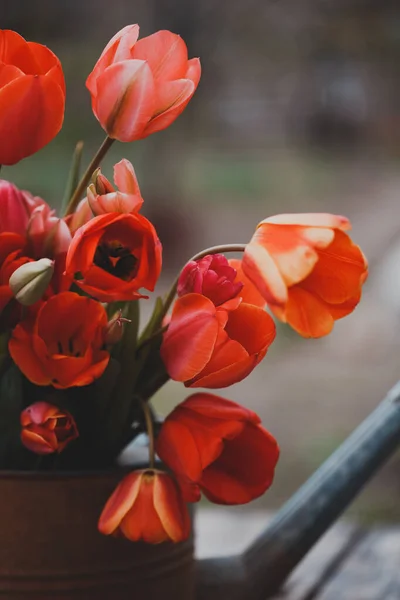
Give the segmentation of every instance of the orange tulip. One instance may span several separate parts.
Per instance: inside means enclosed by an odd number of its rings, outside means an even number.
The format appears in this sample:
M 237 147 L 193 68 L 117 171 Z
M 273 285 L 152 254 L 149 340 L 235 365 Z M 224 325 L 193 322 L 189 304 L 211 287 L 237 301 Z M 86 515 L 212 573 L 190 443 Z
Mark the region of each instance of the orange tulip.
M 21 440 L 24 446 L 33 452 L 40 454 L 60 453 L 69 443 L 78 437 L 78 431 L 74 420 L 71 414 L 53 405 L 46 402 L 36 402 L 24 410 L 21 414 L 20 420 L 21 424 Z
M 114 166 L 114 182 L 120 190 L 116 191 L 108 180 L 99 172 L 96 178 L 96 182 L 91 184 L 88 188 L 87 193 L 87 201 L 94 215 L 106 214 L 111 212 L 133 214 L 139 211 L 143 203 L 138 183 L 134 169 L 131 163 L 127 159 L 123 159 Z
M 303 215 L 280 215 L 266 219 L 260 223 L 245 251 L 242 263 L 243 271 L 258 289 L 273 312 L 281 321 L 289 323 L 298 333 L 305 337 L 320 337 L 328 334 L 333 329 L 334 321 L 351 313 L 360 301 L 362 286 L 367 276 L 367 262 L 360 248 L 354 244 L 345 232 L 351 228 L 350 222 L 345 217 L 326 214 L 305 214 Z
M 170 377 L 177 381 L 183 381 L 187 387 L 198 387 L 217 388 L 229 386 L 245 378 L 263 358 L 275 337 L 275 325 L 272 319 L 262 308 L 241 302 L 241 297 L 235 298 L 217 307 L 209 298 L 199 294 L 192 293 L 180 297 L 175 303 L 168 329 L 164 335 L 161 351 L 161 355 Z
M 138 290 L 142 288 L 153 291 L 161 270 L 161 244 L 153 226 L 146 218 L 139 214 L 128 214 L 113 212 L 95 217 L 79 229 L 75 234 L 69 247 L 66 260 L 66 276 L 75 279 L 75 283 L 83 290 L 101 302 L 132 300 L 145 297 Z
M 106 535 L 118 533 L 132 541 L 144 540 L 144 542 L 156 544 L 167 541 L 179 542 L 185 540 L 189 536 L 190 524 L 187 508 L 183 501 L 179 488 L 171 476 L 166 473 L 151 469 L 132 472 L 122 480 L 107 502 L 99 519 L 98 528 L 100 532 Z
M 71 292 L 63 292 L 53 296 L 40 307 L 35 318 L 19 323 L 13 331 L 9 344 L 9 351 L 13 360 L 28 379 L 37 385 L 46 386 L 51 385 L 57 388 L 68 388 L 74 386 L 84 386 L 89 384 L 103 373 L 109 361 L 109 353 L 104 348 L 104 339 L 107 323 L 107 315 L 103 306 L 98 302 Z
M 31 42 L 27 42 L 16 32 L 8 30 L 0 30 L 0 138 L 2 142 L 0 149 L 0 164 L 12 165 L 36 152 L 52 140 L 60 130 L 63 122 L 65 101 L 65 83 L 60 60 L 45 46 Z
M 24 237 L 16 233 L 8 232 L 0 233 L 0 314 L 13 297 L 12 291 L 9 285 L 9 278 L 16 269 L 30 260 L 30 259 L 24 256 L 22 251 L 25 245 L 26 241 Z
M 165 464 L 174 472 L 182 489 L 186 502 L 199 501 L 201 491 L 212 502 L 222 504 L 244 504 L 262 495 L 270 486 L 273 480 L 275 467 L 279 457 L 279 448 L 273 436 L 261 426 L 259 417 L 253 412 L 235 403 L 215 395 L 204 393 L 196 393 L 177 406 L 165 419 L 157 439 L 156 451 Z
M 138 25 L 129 25 L 116 34 L 108 43 L 91 73 L 87 78 L 86 85 L 91 95 L 93 112 L 103 128 L 111 138 L 124 142 L 134 141 L 166 128 L 181 114 L 196 90 L 201 74 L 200 62 L 198 58 L 189 60 L 186 45 L 179 36 L 168 31 L 160 31 L 138 41 L 139 29 Z

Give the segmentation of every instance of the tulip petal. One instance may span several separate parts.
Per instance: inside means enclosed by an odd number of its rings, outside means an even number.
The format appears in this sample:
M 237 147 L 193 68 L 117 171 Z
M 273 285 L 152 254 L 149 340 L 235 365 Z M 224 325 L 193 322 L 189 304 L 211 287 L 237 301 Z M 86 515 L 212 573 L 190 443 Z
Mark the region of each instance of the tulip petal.
M 8 84 L 12 81 L 24 75 L 24 73 L 14 65 L 9 65 L 0 63 L 0 88 L 2 88 Z
M 97 79 L 101 73 L 115 61 L 115 56 L 119 48 L 120 41 L 125 38 L 123 43 L 121 45 L 121 49 L 119 52 L 119 60 L 128 60 L 131 56 L 132 50 L 139 36 L 139 26 L 137 24 L 126 26 L 114 35 L 112 39 L 108 42 L 95 66 L 86 81 L 86 86 L 92 95 L 97 93 Z
M 125 193 L 134 195 L 140 197 L 141 195 L 139 186 L 135 171 L 131 163 L 127 159 L 123 159 L 115 165 L 114 168 L 114 181 L 120 191 Z
M 179 542 L 184 540 L 189 536 L 190 528 L 190 520 L 187 508 L 183 501 L 178 488 L 176 484 L 171 477 L 160 472 L 154 479 L 154 495 L 153 499 L 156 512 L 159 517 L 163 527 L 169 538 L 174 542 Z
M 119 526 L 122 520 L 136 500 L 140 490 L 143 472 L 133 472 L 124 477 L 108 500 L 101 514 L 98 524 L 98 528 L 101 533 L 108 535 L 114 532 Z
M 165 82 L 157 91 L 155 102 L 154 115 L 144 130 L 142 137 L 145 137 L 151 134 L 164 129 L 170 125 L 183 111 L 189 102 L 196 89 L 194 83 L 188 79 L 177 80 L 179 81 Z
M 271 345 L 275 338 L 276 334 L 276 329 L 274 321 L 268 313 L 262 309 L 253 305 L 242 303 L 236 310 L 231 312 L 225 330 L 231 339 L 238 341 L 245 349 L 250 354 L 257 354 Z
M 193 378 L 203 369 L 210 359 L 216 342 L 219 328 L 214 304 L 207 298 L 199 294 L 188 294 L 178 299 L 175 303 L 169 328 L 165 334 L 160 352 L 168 372 L 172 379 L 179 381 L 185 381 Z
M 272 306 L 271 308 L 278 318 L 288 323 L 302 336 L 316 338 L 324 336 L 330 333 L 334 325 L 334 321 L 327 304 L 322 301 L 321 299 L 299 286 L 290 287 L 288 301 L 281 315 L 277 313 Z
M 20 324 L 15 327 L 12 333 L 8 346 L 10 354 L 14 362 L 20 367 L 24 374 L 29 380 L 37 385 L 50 385 L 51 381 L 51 376 L 45 372 L 41 362 L 33 348 L 30 336 L 23 326 Z
M 285 214 L 272 216 L 260 222 L 259 226 L 263 224 L 286 225 L 290 225 L 310 227 L 320 227 L 332 229 L 340 229 L 344 231 L 351 229 L 351 225 L 349 221 L 346 217 L 339 215 L 334 215 L 327 213 L 301 213 L 297 214 Z
M 156 544 L 169 540 L 168 536 L 156 511 L 154 505 L 154 484 L 157 476 L 151 471 L 144 471 L 141 480 L 140 490 L 130 510 L 121 521 L 120 528 L 125 537 L 132 541 L 136 541 L 143 540 L 144 542 Z
M 156 441 L 156 452 L 163 461 L 173 472 L 184 476 L 192 481 L 196 481 L 200 478 L 202 471 L 202 465 L 201 456 L 192 434 L 191 429 L 182 420 L 182 413 L 178 407 L 173 414 L 173 418 L 167 417 L 162 426 Z M 176 443 L 176 440 L 179 440 L 179 448 Z M 180 448 L 186 448 L 183 453 Z M 221 450 L 220 447 L 217 456 Z
M 193 58 L 188 61 L 187 66 L 187 70 L 184 79 L 188 79 L 192 80 L 196 88 L 197 88 L 201 75 L 201 64 L 199 58 Z
M 301 284 L 302 288 L 316 294 L 326 302 L 330 304 L 341 304 L 345 302 L 350 298 L 354 298 L 361 289 L 364 274 L 367 270 L 366 261 L 360 249 L 350 239 L 347 234 L 337 230 L 333 242 L 326 249 L 318 251 L 319 259 L 312 272 Z
M 242 267 L 245 274 L 263 297 L 268 304 L 273 305 L 284 305 L 287 300 L 287 287 L 273 259 L 267 249 L 252 241 L 246 246 L 242 262 Z
M 223 452 L 217 460 L 204 471 L 200 484 L 203 492 L 210 501 L 220 504 L 244 504 L 262 495 L 270 486 L 273 480 L 275 467 L 279 456 L 279 449 L 275 439 L 263 427 L 247 424 L 239 435 L 231 441 L 225 441 Z
M 154 80 L 150 69 L 146 62 L 138 60 L 127 60 L 111 65 L 97 78 L 97 95 L 95 101 L 95 114 L 99 121 L 110 137 L 126 142 L 132 141 L 141 135 L 145 127 L 149 121 L 154 111 Z
M 203 392 L 199 392 L 191 395 L 183 402 L 178 406 L 192 411 L 197 414 L 202 415 L 223 421 L 229 420 L 234 421 L 250 421 L 256 425 L 260 423 L 261 421 L 258 415 L 249 409 L 237 403 L 213 394 Z
M 17 79 L 0 89 L 0 139 L 7 140 L 0 150 L 0 164 L 11 165 L 39 150 L 55 137 L 61 128 L 63 120 L 65 96 L 59 85 L 51 79 L 45 76 L 38 76 L 28 75 Z
M 242 260 L 238 259 L 229 259 L 229 265 L 235 269 L 237 273 L 235 280 L 235 282 L 243 282 L 243 287 L 240 293 L 240 297 L 242 298 L 242 302 L 250 304 L 264 308 L 266 303 L 265 300 L 256 287 L 245 274 L 242 267 Z
M 188 64 L 188 57 L 187 48 L 185 43 L 180 36 L 165 30 L 161 30 L 138 41 L 133 49 L 132 58 L 144 60 L 148 63 L 153 74 L 154 80 L 158 83 L 184 78 Z

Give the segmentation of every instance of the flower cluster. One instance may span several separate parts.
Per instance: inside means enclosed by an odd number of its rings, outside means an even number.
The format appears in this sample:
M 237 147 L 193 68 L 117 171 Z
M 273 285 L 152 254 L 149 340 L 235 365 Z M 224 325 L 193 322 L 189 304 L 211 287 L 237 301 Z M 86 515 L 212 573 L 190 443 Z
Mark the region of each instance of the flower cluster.
M 139 432 L 146 432 L 149 440 L 149 466 L 127 474 L 106 503 L 98 524 L 100 532 L 152 543 L 185 540 L 191 527 L 186 503 L 197 502 L 202 495 L 219 504 L 244 504 L 262 495 L 272 483 L 279 454 L 278 442 L 262 425 L 256 413 L 216 394 L 200 391 L 192 394 L 155 427 L 150 398 L 170 378 L 191 388 L 220 389 L 244 380 L 265 357 L 276 336 L 275 319 L 287 323 L 305 339 L 328 335 L 335 321 L 351 313 L 359 302 L 367 271 L 365 256 L 349 237 L 350 222 L 344 217 L 327 214 L 278 215 L 261 221 L 250 242 L 209 248 L 186 262 L 166 297 L 157 299 L 149 323 L 140 331 L 137 305 L 154 291 L 162 269 L 162 247 L 153 224 L 140 212 L 144 201 L 133 165 L 124 158 L 114 166 L 113 183 L 101 172 L 100 163 L 112 143 L 139 140 L 171 125 L 192 98 L 201 77 L 200 59 L 189 59 L 186 45 L 178 35 L 163 30 L 140 40 L 137 24 L 123 28 L 107 44 L 86 83 L 91 96 L 93 113 L 108 136 L 75 187 L 69 192 L 64 212 L 60 216 L 44 201 L 4 180 L 0 181 L 0 342 L 6 350 L 0 357 L 0 388 L 7 404 L 19 406 L 23 469 L 39 454 L 44 468 L 51 463 L 54 468 L 101 467 L 115 463 L 120 452 Z M 64 118 L 65 86 L 61 63 L 51 51 L 10 31 L 0 31 L 0 135 L 9 141 L 0 148 L 0 163 L 11 165 L 39 150 L 59 132 Z M 226 258 L 229 252 L 241 253 L 241 258 Z M 156 469 L 155 454 L 162 462 Z

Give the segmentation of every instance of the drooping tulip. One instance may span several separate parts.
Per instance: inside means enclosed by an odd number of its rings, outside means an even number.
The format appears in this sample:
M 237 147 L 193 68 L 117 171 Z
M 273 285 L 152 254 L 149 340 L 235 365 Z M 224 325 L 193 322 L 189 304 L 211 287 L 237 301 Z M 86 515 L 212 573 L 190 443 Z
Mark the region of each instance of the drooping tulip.
M 54 53 L 45 46 L 34 42 L 28 42 L 16 32 L 8 30 L 0 30 L 0 138 L 2 142 L 0 148 L 0 164 L 11 165 L 38 151 L 52 140 L 60 130 L 63 122 L 65 102 L 65 83 L 61 63 Z
M 277 318 L 288 323 L 303 337 L 319 337 L 329 334 L 333 327 L 335 321 L 351 313 L 360 301 L 362 288 L 368 273 L 367 261 L 360 248 L 352 242 L 346 231 L 352 227 L 346 217 L 327 214 L 288 214 L 271 217 L 261 222 L 245 250 L 242 263 L 244 273 L 258 289 Z
M 93 70 L 87 78 L 86 85 L 91 95 L 93 112 L 103 128 L 111 138 L 124 142 L 134 141 L 166 128 L 181 114 L 196 90 L 201 74 L 200 62 L 198 58 L 188 60 L 187 46 L 180 36 L 167 31 L 159 31 L 138 41 L 139 31 L 138 25 L 130 25 L 125 27 L 112 38 L 103 51 Z
M 114 534 L 117 532 L 132 541 L 137 541 L 141 540 L 148 543 L 156 544 L 167 541 L 180 542 L 188 537 L 190 529 L 189 515 L 176 482 L 167 473 L 152 469 L 147 469 L 139 471 L 134 471 L 126 476 L 120 483 L 107 502 L 100 517 L 98 525 L 99 531 L 106 535 Z
M 210 501 L 221 504 L 244 504 L 262 495 L 271 485 L 279 455 L 279 447 L 273 436 L 261 426 L 259 417 L 253 412 L 235 403 L 215 395 L 206 393 L 197 393 L 188 398 L 174 409 L 165 419 L 157 439 L 156 448 L 158 454 L 165 464 L 174 472 L 181 486 L 185 501 L 191 502 L 199 500 L 202 491 Z

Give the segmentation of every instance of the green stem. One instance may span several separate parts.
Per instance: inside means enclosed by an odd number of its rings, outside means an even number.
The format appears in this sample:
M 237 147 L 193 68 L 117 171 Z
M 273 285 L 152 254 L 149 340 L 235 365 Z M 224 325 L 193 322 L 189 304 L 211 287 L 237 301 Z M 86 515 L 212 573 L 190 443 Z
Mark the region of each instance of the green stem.
M 168 325 L 166 325 L 154 331 L 150 336 L 149 336 L 142 340 L 139 340 L 136 351 L 137 354 L 147 345 L 160 335 L 162 335 L 168 329 Z
M 72 214 L 75 210 L 88 185 L 93 173 L 100 164 L 102 160 L 115 140 L 107 136 L 99 148 L 89 165 L 86 171 L 82 177 L 71 198 L 66 209 L 65 216 Z
M 210 254 L 217 254 L 227 252 L 244 252 L 246 244 L 231 244 L 229 245 L 224 245 L 214 246 L 206 249 L 198 253 L 191 258 L 188 262 L 199 260 Z M 167 295 L 163 305 L 163 309 L 160 316 L 159 321 L 157 325 L 162 322 L 162 320 L 167 313 L 172 304 L 177 291 L 177 288 L 180 275 L 180 271 L 174 282 Z
M 149 465 L 150 469 L 154 469 L 155 461 L 155 449 L 154 430 L 153 421 L 152 417 L 151 410 L 147 402 L 141 400 L 141 404 L 143 412 L 145 419 L 146 427 L 149 440 Z

